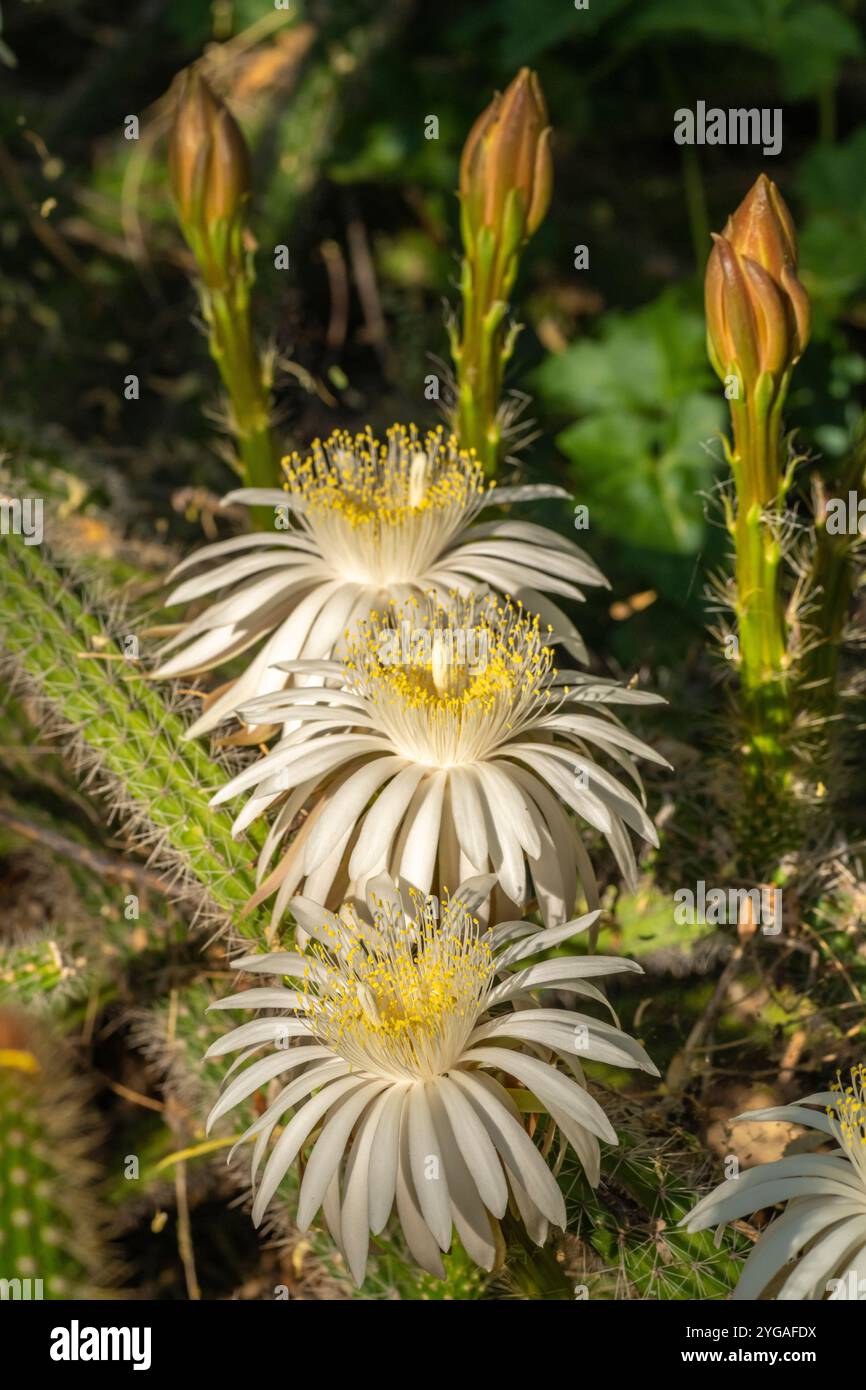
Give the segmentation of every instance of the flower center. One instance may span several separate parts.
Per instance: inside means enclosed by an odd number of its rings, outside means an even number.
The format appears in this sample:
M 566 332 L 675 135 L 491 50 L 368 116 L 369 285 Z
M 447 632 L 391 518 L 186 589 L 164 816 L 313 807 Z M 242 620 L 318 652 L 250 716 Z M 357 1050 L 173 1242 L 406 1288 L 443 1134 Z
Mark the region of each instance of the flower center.
M 372 928 L 358 921 L 350 909 L 344 909 L 345 937 L 328 949 L 315 942 L 312 953 L 328 970 L 326 977 L 309 970 L 303 982 L 313 1033 L 355 1068 L 404 1079 L 433 1078 L 455 1063 L 479 1014 L 493 976 L 493 958 L 489 943 L 480 936 L 479 923 L 463 908 L 444 901 L 440 917 L 438 900 L 415 895 L 416 917 L 409 919 L 391 905 L 380 904 L 375 908 Z
M 346 432 L 336 432 L 323 444 L 316 440 L 308 457 L 294 455 L 283 462 L 288 488 L 298 498 L 302 524 L 314 537 L 324 558 L 332 564 L 336 573 L 352 581 L 384 587 L 396 583 L 417 582 L 440 555 L 449 541 L 482 508 L 489 486 L 473 454 L 459 449 L 454 438 L 445 436 L 442 428 L 429 432 L 422 441 L 414 427 L 393 426 L 382 444 L 369 432 L 353 437 Z
M 489 598 L 481 602 L 454 596 L 444 605 L 431 596 L 382 613 L 372 612 L 369 620 L 359 624 L 354 634 L 346 633 L 346 668 L 357 691 L 365 698 L 376 724 L 402 755 L 427 766 L 443 768 L 474 761 L 486 756 L 548 704 L 553 655 L 541 637 L 538 619 L 525 614 L 521 608 Z

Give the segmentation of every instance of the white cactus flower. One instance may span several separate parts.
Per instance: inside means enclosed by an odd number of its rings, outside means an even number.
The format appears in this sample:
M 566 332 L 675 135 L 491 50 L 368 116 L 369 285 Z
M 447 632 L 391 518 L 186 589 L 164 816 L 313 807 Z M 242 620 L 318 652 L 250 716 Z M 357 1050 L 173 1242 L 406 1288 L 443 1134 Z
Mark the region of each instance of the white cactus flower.
M 357 1283 L 364 1279 L 370 1235 L 382 1232 L 394 1205 L 411 1254 L 424 1269 L 442 1277 L 441 1251 L 449 1249 L 454 1227 L 467 1251 L 485 1270 L 494 1267 L 500 1242 L 496 1224 L 511 1200 L 532 1239 L 543 1244 L 549 1225 L 565 1226 L 565 1206 L 561 1192 L 508 1087 L 515 1084 L 531 1093 L 530 1107 L 545 1112 L 577 1154 L 592 1184 L 599 1180 L 599 1140 L 616 1144 L 614 1128 L 585 1085 L 580 1059 L 589 1058 L 658 1075 L 642 1046 L 611 1023 L 562 1007 L 540 1007 L 535 994 L 548 987 L 606 1006 L 594 979 L 641 968 L 631 960 L 590 955 L 560 956 L 530 965 L 525 962 L 588 928 L 597 913 L 549 930 L 520 920 L 485 929 L 474 914 L 493 884 L 489 877 L 469 882 L 442 903 L 396 887 L 385 875 L 368 886 L 366 904 L 345 905 L 337 915 L 302 897 L 289 905 L 311 941 L 308 950 L 246 956 L 235 964 L 246 971 L 287 977 L 287 984 L 244 991 L 212 1007 L 281 1011 L 234 1029 L 210 1048 L 209 1057 L 240 1051 L 208 1126 L 270 1082 L 282 1087 L 237 1143 L 253 1140 L 254 1222 L 259 1223 L 286 1172 L 306 1150 L 296 1223 L 305 1231 L 320 1207 Z M 265 1046 L 267 1055 L 236 1070 Z
M 297 891 L 331 907 L 362 892 L 367 881 L 382 872 L 441 897 L 445 888 L 474 874 L 492 872 L 500 879 L 495 915 L 513 915 L 534 896 L 548 926 L 571 917 L 581 883 L 591 908 L 597 905 L 595 876 L 577 824 L 568 811 L 605 836 L 626 879 L 634 881 L 635 860 L 628 829 L 656 845 L 632 755 L 669 765 L 614 717 L 610 704 L 654 701 L 657 697 L 574 671 L 558 671 L 537 619 L 508 602 L 430 599 L 372 616 L 348 636 L 344 661 L 286 663 L 290 673 L 312 674 L 327 685 L 278 692 L 241 706 L 240 715 L 252 726 L 282 724 L 289 730 L 271 751 L 236 775 L 213 799 L 217 805 L 248 791 L 252 795 L 233 825 L 238 835 L 275 801 L 281 804 L 261 854 L 257 902 L 276 892 L 274 921 Z M 309 813 L 272 872 L 267 870 L 303 809 Z M 599 753 L 634 781 L 637 795 L 595 758 Z M 406 623 L 416 639 L 409 653 L 400 652 L 399 631 Z M 465 660 L 437 658 L 437 652 L 460 651 L 461 637 Z
M 174 677 L 218 668 L 240 653 L 255 649 L 252 659 L 237 679 L 215 693 L 188 732 L 189 738 L 217 727 L 245 702 L 290 683 L 279 664 L 300 659 L 323 659 L 339 653 L 344 631 L 376 607 L 431 591 L 469 593 L 482 587 L 516 596 L 548 622 L 571 655 L 583 662 L 587 657 L 578 631 L 549 595 L 581 601 L 583 586 L 607 585 L 593 561 L 571 541 L 540 525 L 504 517 L 476 523 L 483 508 L 569 494 L 549 484 L 498 488 L 486 481 L 478 461 L 439 429 L 422 438 L 414 428 L 394 426 L 381 444 L 369 432 L 355 437 L 337 431 L 302 460 L 297 454 L 285 461 L 286 489 L 237 489 L 224 502 L 274 511 L 276 530 L 256 531 L 203 547 L 177 567 L 173 576 L 183 580 L 167 598 L 167 606 L 192 603 L 215 594 L 215 600 L 184 624 L 162 647 L 155 677 Z
M 798 1104 L 746 1112 L 736 1120 L 795 1123 L 819 1132 L 834 1146 L 826 1153 L 799 1153 L 759 1165 L 725 1181 L 701 1201 L 681 1223 L 692 1233 L 732 1221 L 786 1201 L 785 1213 L 777 1216 L 761 1235 L 745 1263 L 733 1298 L 746 1301 L 770 1295 L 778 1300 L 866 1299 L 866 1066 L 854 1066 L 848 1086 L 836 1082 L 829 1092 L 810 1095 Z

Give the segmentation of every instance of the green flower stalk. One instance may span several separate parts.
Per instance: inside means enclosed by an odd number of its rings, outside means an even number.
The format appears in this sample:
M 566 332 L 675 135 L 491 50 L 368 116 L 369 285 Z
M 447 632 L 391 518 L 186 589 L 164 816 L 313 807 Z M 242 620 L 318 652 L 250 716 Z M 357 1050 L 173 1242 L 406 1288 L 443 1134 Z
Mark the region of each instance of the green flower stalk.
M 809 299 L 797 276 L 797 241 L 790 213 L 776 186 L 762 174 L 715 241 L 706 272 L 706 304 L 709 356 L 729 398 L 733 438 L 725 447 L 734 479 L 735 501 L 727 504 L 727 524 L 734 543 L 738 653 L 748 796 L 757 798 L 761 815 L 772 799 L 785 793 L 790 771 L 785 736 L 791 725 L 792 649 L 782 589 L 784 510 L 794 468 L 787 458 L 781 418 L 792 372 L 809 339 Z
M 179 223 L 200 271 L 199 293 L 211 352 L 229 397 L 242 474 L 247 486 L 272 486 L 279 477 L 279 456 L 271 433 L 268 374 L 253 337 L 250 302 L 254 273 L 244 242 L 244 218 L 250 191 L 249 155 L 241 131 L 227 108 L 218 99 L 195 67 L 182 75 L 173 125 L 169 137 L 168 160 L 170 178 Z
M 550 203 L 552 184 L 551 134 L 545 103 L 536 75 L 524 67 L 503 94 L 497 94 L 470 131 L 461 159 L 459 192 L 462 242 L 464 247 L 461 282 L 462 320 L 451 329 L 451 349 L 457 376 L 456 430 L 463 448 L 473 448 L 488 474 L 495 474 L 502 446 L 501 400 L 503 377 L 519 329 L 507 323 L 508 301 L 515 280 L 522 249 L 543 220 Z

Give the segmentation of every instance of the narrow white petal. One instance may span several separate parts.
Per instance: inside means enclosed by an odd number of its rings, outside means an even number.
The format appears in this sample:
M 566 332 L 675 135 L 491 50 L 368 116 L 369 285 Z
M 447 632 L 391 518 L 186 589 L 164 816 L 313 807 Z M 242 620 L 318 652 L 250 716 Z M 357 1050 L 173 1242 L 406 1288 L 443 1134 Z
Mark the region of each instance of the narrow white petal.
M 253 1205 L 252 1214 L 254 1225 L 259 1225 L 274 1193 L 312 1130 L 321 1118 L 341 1097 L 367 1084 L 353 1076 L 343 1076 L 328 1084 L 312 1098 L 293 1116 L 280 1135 L 269 1157 Z
M 426 770 L 419 765 L 411 765 L 403 769 L 384 790 L 366 816 L 349 863 L 349 873 L 353 881 L 358 881 L 384 860 L 390 852 L 398 827 Z
M 375 1235 L 383 1229 L 389 1217 L 394 1200 L 405 1105 L 411 1088 L 408 1084 L 398 1084 L 382 1114 L 373 1142 L 370 1159 L 371 1173 L 375 1176 L 369 1188 L 369 1219 L 371 1232 Z
M 269 1017 L 244 1024 L 232 1030 L 214 1042 L 204 1054 L 206 1059 L 224 1055 L 241 1047 L 264 1042 L 279 1042 L 290 1036 L 310 1035 L 309 1023 L 304 1019 Z
M 373 1169 L 372 1162 L 377 1131 L 385 1109 L 389 1107 L 399 1117 L 406 1088 L 390 1087 L 378 1097 L 361 1118 L 349 1158 L 341 1217 L 342 1241 L 347 1261 L 355 1283 L 359 1286 L 364 1280 L 369 1244 L 370 1220 L 370 1194 L 372 1185 L 381 1183 L 382 1173 L 377 1169 Z M 393 1160 L 388 1212 L 393 1201 L 393 1176 L 396 1172 L 396 1142 L 392 1146 Z
M 776 1297 L 778 1301 L 785 1301 L 822 1298 L 829 1293 L 828 1284 L 840 1265 L 846 1263 L 851 1254 L 861 1247 L 866 1237 L 866 1218 L 862 1216 L 843 1220 L 823 1235 L 800 1259 L 779 1290 Z
M 452 1217 L 459 1236 L 470 1257 L 484 1269 L 491 1270 L 496 1260 L 496 1245 L 493 1238 L 489 1214 L 457 1142 L 450 1116 L 443 1102 L 440 1079 L 439 1084 L 429 1087 L 428 1098 L 448 1176 Z
M 485 1127 L 457 1083 L 446 1075 L 438 1080 L 437 1089 L 448 1116 L 455 1140 L 485 1206 L 497 1217 L 503 1216 L 507 1205 L 507 1189 L 500 1160 Z
M 411 1254 L 418 1264 L 436 1277 L 444 1278 L 444 1271 L 438 1246 L 422 1215 L 413 1186 L 409 1154 L 408 1133 L 408 1104 L 402 1107 L 402 1120 L 396 1180 L 396 1197 L 398 1217 Z
M 467 770 L 455 767 L 449 773 L 454 820 L 459 842 L 468 859 L 480 870 L 486 866 L 488 858 L 488 847 L 483 809 L 475 779 Z
M 740 1273 L 735 1296 L 738 1300 L 753 1300 L 758 1298 L 783 1267 L 796 1256 L 819 1233 L 843 1218 L 849 1217 L 862 1209 L 842 1198 L 821 1197 L 811 1201 L 803 1199 L 790 1203 L 785 1212 L 764 1231 L 750 1253 Z
M 442 1250 L 447 1250 L 451 1242 L 452 1223 L 448 1179 L 428 1101 L 426 1084 L 420 1083 L 412 1087 L 408 1102 L 408 1152 L 413 1184 L 421 1210 L 427 1225 Z
M 264 1058 L 245 1070 L 230 1083 L 212 1108 L 207 1120 L 206 1133 L 210 1133 L 212 1126 L 218 1119 L 269 1081 L 285 1072 L 295 1069 L 319 1058 L 333 1058 L 331 1049 L 313 1044 L 304 1044 Z
M 344 1097 L 332 1111 L 323 1127 L 307 1161 L 300 1189 L 296 1223 L 301 1233 L 306 1231 L 324 1199 L 324 1195 L 344 1156 L 346 1144 L 352 1129 L 364 1110 L 389 1085 L 385 1079 L 378 1079 L 369 1082 L 357 1091 Z
M 599 909 L 559 926 L 536 932 L 523 938 L 498 955 L 496 961 L 497 970 L 505 968 L 530 955 L 536 954 L 569 940 L 590 928 L 600 917 Z
M 364 765 L 346 779 L 325 813 L 320 818 L 307 842 L 305 854 L 305 872 L 309 874 L 329 856 L 336 840 L 340 839 L 357 821 L 378 789 L 404 766 L 403 758 L 384 756 Z
M 477 1072 L 453 1070 L 449 1075 L 469 1099 L 504 1161 L 517 1174 L 531 1201 L 552 1223 L 564 1229 L 566 1220 L 564 1199 L 558 1185 L 542 1157 L 523 1127 L 513 1116 L 499 1094 L 507 1095 L 494 1079 Z
M 622 973 L 642 973 L 642 969 L 637 963 L 625 958 L 594 956 L 556 958 L 523 968 L 509 975 L 491 991 L 488 1001 L 490 1008 L 530 989 L 546 987 L 568 988 L 571 981 L 591 977 Z
M 398 874 L 401 881 L 412 885 L 424 894 L 430 890 L 436 857 L 446 779 L 446 773 L 437 771 L 420 784 L 407 814 L 402 847 L 398 844 L 397 851 L 400 855 Z
M 552 1103 L 604 1140 L 612 1144 L 618 1143 L 616 1134 L 603 1110 L 588 1092 L 550 1065 L 510 1049 L 506 1050 L 483 1046 L 471 1048 L 463 1056 L 464 1062 L 480 1062 L 489 1067 L 501 1068 L 516 1077 L 535 1094 L 543 1104 Z

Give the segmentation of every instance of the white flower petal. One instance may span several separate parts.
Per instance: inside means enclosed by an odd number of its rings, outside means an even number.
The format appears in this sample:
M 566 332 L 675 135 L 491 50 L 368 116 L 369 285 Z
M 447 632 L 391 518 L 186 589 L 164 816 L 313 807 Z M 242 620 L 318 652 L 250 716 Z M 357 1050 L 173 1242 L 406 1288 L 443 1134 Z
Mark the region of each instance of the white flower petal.
M 256 1226 L 260 1225 L 266 1209 L 286 1172 L 294 1161 L 303 1144 L 322 1116 L 344 1096 L 364 1087 L 368 1083 L 351 1075 L 337 1078 L 312 1097 L 291 1119 L 281 1133 L 270 1155 L 254 1200 L 252 1212 L 253 1221 Z
M 343 1158 L 346 1144 L 351 1132 L 362 1113 L 389 1084 L 384 1078 L 370 1081 L 359 1089 L 344 1096 L 332 1109 L 312 1149 L 306 1164 L 299 1194 L 296 1223 L 301 1233 L 306 1231 L 324 1199 L 325 1194 Z
M 866 1218 L 862 1216 L 842 1221 L 822 1235 L 810 1249 L 802 1256 L 776 1295 L 778 1301 L 786 1301 L 821 1298 L 829 1292 L 828 1283 L 840 1265 L 846 1263 L 852 1253 L 859 1249 L 866 1240 Z
M 449 1187 L 445 1165 L 427 1097 L 427 1086 L 420 1082 L 412 1087 L 408 1100 L 408 1157 L 414 1188 L 425 1222 L 442 1250 L 447 1250 L 451 1242 L 452 1223 Z
M 488 1007 L 504 1002 L 528 990 L 546 986 L 567 990 L 573 981 L 603 975 L 622 973 L 644 973 L 637 963 L 625 958 L 594 956 L 581 957 L 560 957 L 525 967 L 509 975 L 494 988 L 488 998 Z
M 489 1047 L 473 1047 L 463 1054 L 463 1062 L 480 1062 L 489 1067 L 498 1067 L 515 1076 L 536 1095 L 543 1104 L 552 1103 L 604 1140 L 612 1144 L 618 1143 L 616 1134 L 600 1106 L 583 1088 L 550 1065 L 515 1050 Z
M 413 1185 L 409 1152 L 408 1127 L 409 1104 L 405 1104 L 403 1108 L 396 1182 L 396 1197 L 398 1217 L 410 1251 L 417 1263 L 435 1277 L 444 1278 L 444 1271 L 438 1246 L 423 1217 Z
M 399 878 L 426 894 L 430 889 L 436 857 L 446 779 L 445 773 L 436 772 L 419 785 L 408 810 L 396 852 L 399 857 Z
M 485 1206 L 496 1217 L 503 1217 L 507 1204 L 507 1189 L 499 1158 L 485 1127 L 461 1089 L 449 1075 L 438 1079 L 437 1090 L 448 1116 L 452 1131 L 467 1168 Z
M 451 1212 L 453 1223 L 464 1247 L 475 1262 L 488 1271 L 492 1270 L 496 1257 L 496 1245 L 492 1235 L 490 1217 L 456 1139 L 450 1115 L 443 1102 L 442 1081 L 428 1088 L 428 1100 L 448 1177 Z M 474 1122 L 478 1123 L 470 1107 L 466 1107 Z M 504 1197 L 507 1203 L 507 1189 Z
M 312 1043 L 289 1048 L 263 1058 L 245 1070 L 228 1085 L 211 1110 L 206 1123 L 206 1134 L 210 1131 L 216 1121 L 241 1101 L 245 1099 L 277 1076 L 321 1058 L 332 1056 L 327 1049 Z
M 385 755 L 363 765 L 344 782 L 325 813 L 321 816 L 307 842 L 304 861 L 304 873 L 311 874 L 332 852 L 335 841 L 342 838 L 346 831 L 352 829 L 382 784 L 393 777 L 405 764 L 403 758 Z
M 345 1188 L 341 1214 L 342 1245 L 355 1283 L 360 1286 L 365 1276 L 371 1224 L 370 1203 L 372 1187 L 381 1185 L 382 1175 L 380 1166 L 372 1167 L 378 1128 L 386 1108 L 395 1115 L 391 1146 L 390 1181 L 385 1181 L 388 1208 L 382 1221 L 384 1225 L 393 1202 L 400 1114 L 408 1088 L 404 1086 L 392 1086 L 382 1093 L 360 1118 L 347 1165 Z
M 795 1155 L 792 1160 L 786 1159 L 762 1165 L 722 1184 L 698 1204 L 681 1223 L 688 1231 L 693 1232 L 733 1221 L 791 1198 L 824 1195 L 851 1198 L 859 1186 L 849 1178 L 850 1166 L 827 1156 L 825 1164 L 817 1161 L 825 1156 L 810 1159 L 805 1155 Z
M 295 1019 L 283 1017 L 269 1017 L 244 1024 L 224 1035 L 211 1044 L 204 1055 L 206 1059 L 224 1055 L 245 1046 L 266 1042 L 281 1043 L 285 1037 L 309 1035 L 310 1029 L 309 1022 L 305 1019 Z
M 397 829 L 427 769 L 417 765 L 411 765 L 404 768 L 386 787 L 364 819 L 357 842 L 349 862 L 349 874 L 354 883 L 366 876 L 389 855 Z
M 601 910 L 596 910 L 561 925 L 532 933 L 497 954 L 496 962 L 497 972 L 528 956 L 547 950 L 572 938 L 589 929 L 599 918 Z
M 500 1096 L 506 1094 L 494 1079 L 476 1071 L 455 1070 L 448 1074 L 465 1094 L 481 1120 L 503 1160 L 515 1174 L 533 1203 L 551 1223 L 564 1229 L 566 1222 L 565 1204 L 561 1191 L 540 1153 Z
M 370 1183 L 369 1196 L 369 1214 L 370 1230 L 374 1235 L 380 1233 L 388 1220 L 395 1197 L 400 1148 L 406 1104 L 411 1089 L 409 1085 L 397 1083 L 394 1088 L 393 1097 L 384 1109 L 374 1137 L 370 1160 L 371 1171 L 376 1179 Z
M 843 1219 L 863 1210 L 859 1205 L 840 1197 L 820 1197 L 813 1199 L 799 1199 L 789 1204 L 785 1212 L 771 1223 L 751 1250 L 741 1272 L 734 1295 L 737 1300 L 756 1300 L 785 1265 L 794 1259 L 804 1247 L 822 1231 Z
M 476 781 L 470 770 L 456 767 L 449 770 L 449 781 L 451 792 L 451 803 L 458 840 L 469 860 L 479 869 L 485 868 L 488 860 L 488 846 L 483 808 Z

